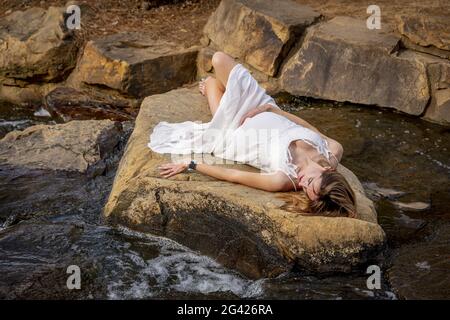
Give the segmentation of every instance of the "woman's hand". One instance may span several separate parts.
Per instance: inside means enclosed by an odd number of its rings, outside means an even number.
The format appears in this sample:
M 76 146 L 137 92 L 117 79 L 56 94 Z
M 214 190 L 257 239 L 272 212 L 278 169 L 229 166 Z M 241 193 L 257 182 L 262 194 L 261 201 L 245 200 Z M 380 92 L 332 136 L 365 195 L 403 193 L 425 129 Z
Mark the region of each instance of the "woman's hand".
M 247 118 L 251 118 L 260 113 L 267 111 L 271 106 L 270 104 L 264 104 L 266 105 L 262 105 L 255 108 L 246 113 L 241 119 L 239 123 L 239 127 L 240 126 L 244 123 Z
M 180 163 L 165 163 L 167 164 L 163 164 L 158 167 L 161 171 L 160 170 L 160 175 L 164 178 L 168 178 L 184 171 L 188 168 L 188 164 Z

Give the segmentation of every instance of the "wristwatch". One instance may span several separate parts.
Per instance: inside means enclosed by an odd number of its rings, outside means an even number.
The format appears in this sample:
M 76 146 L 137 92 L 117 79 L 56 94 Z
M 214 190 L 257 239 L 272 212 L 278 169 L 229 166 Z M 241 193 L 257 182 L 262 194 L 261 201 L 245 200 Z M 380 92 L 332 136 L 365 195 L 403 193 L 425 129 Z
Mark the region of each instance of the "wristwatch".
M 188 171 L 192 171 L 196 170 L 196 168 L 197 164 L 195 160 L 191 160 L 191 161 L 188 166 Z

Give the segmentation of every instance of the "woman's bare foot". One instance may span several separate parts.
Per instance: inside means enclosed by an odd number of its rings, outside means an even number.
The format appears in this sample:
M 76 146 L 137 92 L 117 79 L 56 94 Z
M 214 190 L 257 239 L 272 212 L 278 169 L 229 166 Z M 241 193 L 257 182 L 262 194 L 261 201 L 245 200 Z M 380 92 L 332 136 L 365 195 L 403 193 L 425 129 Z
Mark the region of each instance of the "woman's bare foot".
M 206 91 L 206 82 L 210 77 L 211 79 L 211 76 L 207 76 L 209 77 L 203 78 L 199 81 L 199 90 L 203 96 L 206 96 L 207 92 Z

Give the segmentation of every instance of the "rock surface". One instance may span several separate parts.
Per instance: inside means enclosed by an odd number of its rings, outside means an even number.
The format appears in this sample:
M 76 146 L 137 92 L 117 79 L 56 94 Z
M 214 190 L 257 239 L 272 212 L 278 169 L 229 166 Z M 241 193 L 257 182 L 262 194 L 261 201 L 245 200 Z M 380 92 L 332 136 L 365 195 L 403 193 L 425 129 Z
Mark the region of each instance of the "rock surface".
M 450 124 L 450 92 L 448 83 L 449 55 L 446 17 L 426 14 L 421 17 L 410 15 L 397 15 L 397 24 L 401 37 L 394 34 L 391 26 L 384 26 L 382 30 L 368 30 L 366 21 L 340 16 L 321 23 L 320 15 L 310 8 L 287 1 L 274 3 L 254 0 L 223 0 L 205 25 L 201 48 L 197 59 L 198 77 L 205 77 L 213 72 L 211 59 L 215 51 L 224 51 L 246 67 L 269 94 L 275 94 L 284 91 L 294 95 L 391 108 L 441 124 Z
M 59 86 L 59 83 L 54 83 L 50 82 L 48 83 L 30 83 L 23 86 L 15 85 L 2 85 L 0 82 L 0 100 L 3 101 L 18 105 L 24 104 L 25 105 L 38 105 L 42 104 L 42 101 L 46 94 L 47 94 Z
M 97 120 L 104 119 L 109 119 L 115 121 L 124 121 L 134 119 L 134 111 L 131 107 L 129 101 L 116 99 L 97 99 L 72 88 L 63 87 L 59 87 L 49 93 L 45 98 L 45 103 L 46 109 L 53 117 L 58 118 L 66 122 L 73 120 L 86 120 L 93 119 Z
M 258 84 L 266 90 L 268 94 L 272 95 L 277 93 L 280 91 L 278 78 L 274 77 L 271 77 L 264 73 L 256 69 L 251 65 L 241 60 L 242 59 L 235 58 L 236 61 L 240 63 L 249 70 L 253 77 L 257 80 Z M 212 64 L 212 57 L 216 50 L 210 47 L 205 47 L 200 50 L 197 59 L 197 76 L 198 80 L 201 78 L 205 78 L 208 76 L 215 76 Z
M 429 76 L 432 95 L 429 105 L 424 115 L 425 119 L 442 124 L 450 125 L 450 61 L 444 59 L 432 58 L 427 56 L 428 60 L 432 60 L 427 63 L 427 71 Z
M 81 172 L 91 177 L 102 173 L 106 165 L 103 160 L 111 153 L 119 141 L 122 128 L 119 123 L 108 120 L 89 120 L 85 121 L 72 121 L 65 124 L 49 125 L 37 125 L 29 127 L 22 131 L 11 131 L 0 142 L 0 165 L 32 169 L 44 169 Z
M 450 125 L 450 87 L 445 89 L 436 91 L 431 102 L 430 106 L 428 107 L 424 116 L 425 119 L 442 124 Z
M 396 17 L 398 24 L 398 30 L 406 39 L 406 45 L 412 45 L 414 49 L 440 56 L 444 58 L 450 58 L 450 20 L 448 16 L 440 16 L 425 14 L 420 15 L 397 15 Z
M 78 48 L 71 31 L 66 28 L 64 21 L 64 8 L 54 7 L 49 7 L 48 10 L 37 8 L 31 8 L 24 11 L 16 11 L 0 20 L 0 78 L 3 78 L 4 83 L 11 85 L 21 84 L 21 81 L 31 82 L 42 81 L 55 81 L 63 79 L 75 65 Z
M 275 276 L 295 265 L 308 270 L 323 272 L 334 271 L 347 271 L 375 256 L 384 245 L 385 234 L 376 221 L 376 214 L 372 202 L 365 197 L 362 186 L 350 171 L 340 165 L 339 170 L 346 176 L 357 194 L 359 219 L 318 217 L 306 216 L 280 209 L 284 203 L 276 194 L 218 180 L 196 173 L 183 173 L 168 179 L 161 179 L 157 167 L 162 163 L 173 161 L 166 155 L 153 153 L 147 146 L 152 129 L 159 121 L 179 122 L 190 120 L 210 121 L 210 115 L 206 100 L 195 87 L 173 90 L 166 93 L 147 97 L 143 102 L 132 134 L 120 163 L 109 199 L 103 213 L 110 222 L 124 224 L 136 229 L 168 237 L 212 257 L 227 267 L 236 269 L 245 275 L 254 278 Z M 196 155 L 198 160 L 208 162 L 214 159 L 209 155 Z M 246 165 L 234 165 L 245 170 L 257 170 Z
M 449 60 L 410 50 L 404 50 L 399 56 L 399 58 L 414 62 L 416 64 L 421 64 L 426 71 L 426 72 L 430 86 L 430 100 L 423 116 L 423 118 L 437 123 L 450 125 L 450 62 Z
M 280 64 L 294 43 L 303 33 L 305 29 L 319 18 L 320 14 L 310 8 L 288 0 L 277 1 L 273 0 L 268 1 L 248 0 L 232 0 L 228 1 L 222 1 L 205 26 L 204 32 L 208 39 L 212 42 L 211 46 L 217 50 L 221 50 L 251 65 L 256 69 L 270 76 L 274 76 L 278 71 Z
M 167 91 L 194 80 L 196 72 L 195 63 L 199 48 L 195 46 L 189 48 L 185 48 L 173 43 L 161 40 L 155 40 L 149 34 L 133 33 L 120 33 L 89 41 L 86 45 L 82 56 L 73 75 L 69 79 L 69 84 L 80 85 L 91 85 L 99 88 L 107 88 L 115 90 L 124 95 L 138 98 Z
M 414 115 L 419 115 L 423 113 L 430 98 L 429 85 L 425 68 L 422 64 L 414 60 L 403 59 L 396 56 L 399 44 L 399 38 L 379 31 L 367 29 L 365 22 L 347 17 L 337 17 L 329 21 L 309 28 L 301 47 L 286 64 L 282 74 L 281 87 L 291 94 L 307 96 L 338 101 L 342 101 L 393 108 Z

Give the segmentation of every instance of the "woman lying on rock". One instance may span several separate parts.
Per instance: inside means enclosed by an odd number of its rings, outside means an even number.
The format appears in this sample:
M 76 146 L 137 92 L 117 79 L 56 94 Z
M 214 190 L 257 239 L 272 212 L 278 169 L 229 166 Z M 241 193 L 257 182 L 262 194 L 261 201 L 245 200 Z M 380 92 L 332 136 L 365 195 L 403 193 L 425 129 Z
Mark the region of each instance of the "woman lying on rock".
M 178 123 L 159 122 L 153 130 L 148 145 L 154 152 L 176 154 L 209 153 L 218 158 L 242 162 L 261 169 L 261 173 L 251 172 L 191 161 L 190 163 L 169 163 L 160 166 L 161 174 L 165 179 L 189 169 L 220 179 L 272 192 L 303 190 L 309 200 L 301 201 L 302 197 L 297 194 L 296 202 L 303 205 L 302 211 L 307 210 L 319 215 L 355 217 L 355 196 L 349 184 L 336 169 L 343 153 L 341 144 L 323 134 L 306 121 L 292 114 L 281 110 L 245 67 L 223 52 L 216 52 L 211 59 L 216 78 L 209 77 L 199 83 L 199 89 L 207 99 L 213 117 L 210 122 L 201 124 L 193 121 Z

